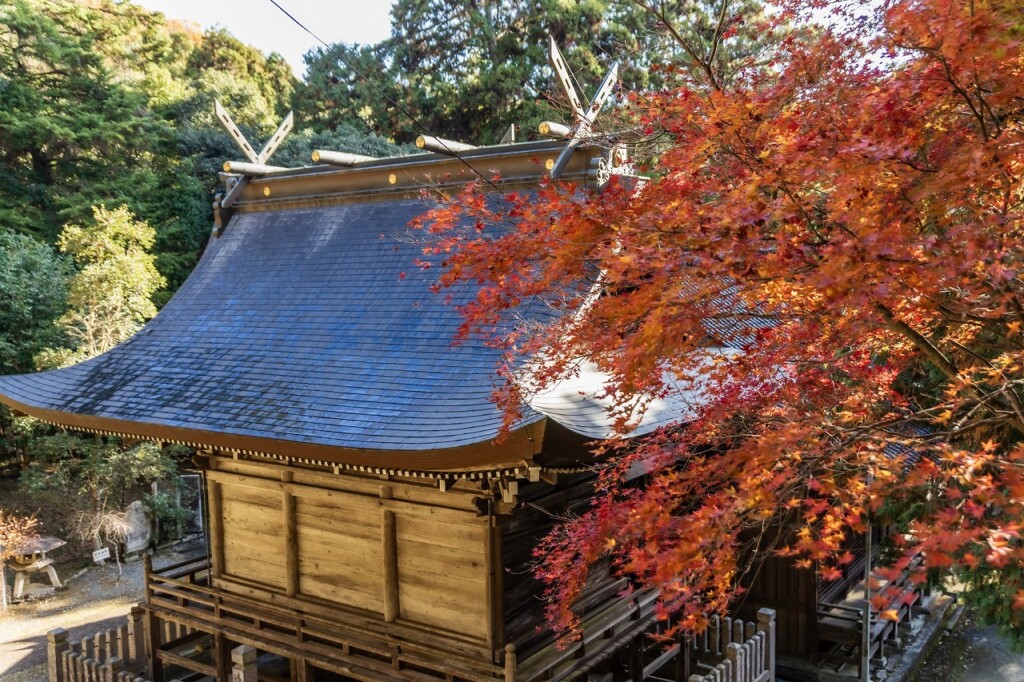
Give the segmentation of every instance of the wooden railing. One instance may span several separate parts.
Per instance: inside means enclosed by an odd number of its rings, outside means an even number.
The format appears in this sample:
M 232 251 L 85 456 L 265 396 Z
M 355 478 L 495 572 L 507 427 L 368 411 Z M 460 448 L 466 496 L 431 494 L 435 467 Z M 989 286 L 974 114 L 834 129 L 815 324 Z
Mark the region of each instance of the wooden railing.
M 775 682 L 775 653 L 776 637 L 775 610 L 763 608 L 757 612 L 757 624 L 727 617 L 713 616 L 710 624 L 704 632 L 690 640 L 691 655 L 699 662 L 720 659 L 710 670 L 702 674 L 692 674 L 688 682 Z
M 358 623 L 332 620 L 283 605 L 248 597 L 207 585 L 205 562 L 189 562 L 155 572 L 146 565 L 146 617 L 151 623 L 147 637 L 147 646 L 157 667 L 150 676 L 157 682 L 162 664 L 175 665 L 218 678 L 217 672 L 230 664 L 219 640 L 226 639 L 294 660 L 299 665 L 308 665 L 350 676 L 354 673 L 365 679 L 394 680 L 397 671 L 408 670 L 406 674 L 422 678 L 455 680 L 462 682 L 491 682 L 507 679 L 509 675 L 505 665 L 497 665 L 469 649 L 462 650 L 457 642 L 427 643 L 397 638 L 395 632 L 384 632 L 380 629 L 394 625 L 368 620 Z M 169 637 L 163 632 L 168 623 L 189 628 L 199 636 L 204 633 L 209 636 L 205 642 L 189 642 L 193 650 L 212 645 L 212 662 L 202 662 L 184 657 L 176 650 L 187 638 Z M 514 652 L 507 652 L 510 663 L 514 661 Z
M 77 641 L 69 641 L 67 631 L 60 629 L 51 630 L 47 636 L 48 670 L 49 682 L 147 682 L 142 673 L 147 662 L 143 642 L 142 608 L 134 606 L 121 627 L 101 631 Z
M 869 606 L 864 599 L 864 584 L 863 579 L 852 593 L 853 597 L 846 602 L 840 603 L 819 602 L 817 612 L 817 633 L 820 663 L 833 663 L 838 666 L 851 665 L 857 668 L 857 677 L 861 677 L 860 668 L 864 661 L 864 644 L 866 638 L 868 643 L 867 654 L 871 659 L 883 659 L 885 643 L 900 644 L 899 625 L 910 621 L 913 614 L 913 608 L 922 598 L 921 588 L 910 580 L 911 573 L 920 566 L 923 557 L 917 556 L 911 561 L 910 566 L 891 581 L 886 581 L 876 577 L 872 580 L 873 594 L 885 597 L 885 604 L 881 610 Z M 870 632 L 867 638 L 864 632 L 865 622 L 871 622 Z M 882 618 L 882 612 L 887 612 L 888 618 Z

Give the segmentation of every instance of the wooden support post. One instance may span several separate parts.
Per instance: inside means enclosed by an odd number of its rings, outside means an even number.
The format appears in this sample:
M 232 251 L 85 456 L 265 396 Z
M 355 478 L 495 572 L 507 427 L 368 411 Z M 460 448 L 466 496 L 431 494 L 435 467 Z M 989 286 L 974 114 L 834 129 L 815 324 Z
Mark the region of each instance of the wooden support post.
M 114 630 L 109 629 L 101 633 L 98 633 L 97 637 L 98 641 L 98 649 L 102 645 L 103 653 L 103 660 L 109 660 L 116 656 L 114 648 L 116 635 Z
M 214 634 L 213 638 L 214 644 L 214 664 L 217 671 L 217 680 L 228 680 L 231 676 L 231 657 L 226 636 L 219 632 Z
M 299 588 L 299 562 L 295 496 L 291 493 L 290 486 L 284 485 L 283 490 L 282 512 L 283 516 L 285 561 L 285 587 L 287 596 L 292 597 L 298 594 Z M 287 484 L 292 481 L 292 471 L 281 471 L 281 481 Z
M 680 635 L 677 639 L 679 647 L 675 662 L 675 682 L 686 682 L 691 677 L 691 654 L 693 643 L 691 635 Z
M 509 643 L 505 646 L 504 669 L 504 682 L 516 682 L 517 678 L 517 670 L 516 647 L 514 643 Z
M 110 631 L 110 639 L 112 651 L 112 657 L 116 657 L 122 661 L 128 660 L 127 655 L 127 635 L 128 629 L 127 625 L 123 625 L 115 630 Z
M 62 666 L 63 682 L 76 682 L 75 667 L 76 653 L 70 649 L 64 652 L 62 656 Z
M 123 668 L 123 660 L 116 656 L 109 659 L 103 666 L 104 682 L 115 682 L 117 677 Z
M 295 660 L 295 678 L 296 682 L 313 682 L 314 676 L 312 668 L 306 658 L 299 658 Z
M 501 602 L 503 593 L 503 577 L 501 547 L 501 528 L 496 522 L 496 517 L 492 515 L 487 518 L 487 544 L 485 550 L 485 570 L 487 583 L 486 603 L 487 621 L 489 630 L 488 637 L 488 647 L 492 651 L 498 648 L 504 639 L 504 623 L 501 614 Z
M 160 646 L 160 624 L 153 611 L 146 609 L 144 613 L 145 650 L 148 666 L 148 675 L 151 682 L 163 682 L 163 666 L 158 657 Z M 150 561 L 147 555 L 146 562 Z
M 741 674 L 745 667 L 745 650 L 737 642 L 730 642 L 726 647 L 725 656 L 735 680 Z
M 643 647 L 643 634 L 633 640 L 629 648 L 629 664 L 632 682 L 644 682 Z
M 256 661 L 257 655 L 256 649 L 247 645 L 243 645 L 231 650 L 232 669 L 231 674 L 231 682 L 257 682 L 258 678 Z
M 210 571 L 211 577 L 218 578 L 223 574 L 224 569 L 222 499 L 221 484 L 208 478 L 209 516 L 209 532 L 210 560 L 211 564 Z
M 757 613 L 757 631 L 765 633 L 766 637 L 765 644 L 765 668 L 769 673 L 768 680 L 776 680 L 776 613 L 773 609 L 767 608 L 761 608 Z
M 63 664 L 64 652 L 69 650 L 68 635 L 67 631 L 61 628 L 58 628 L 47 632 L 47 646 L 48 674 L 50 682 L 66 682 L 63 672 Z
M 144 587 L 145 603 L 149 604 L 152 596 L 151 582 L 152 566 L 152 556 L 146 553 L 143 557 L 144 581 Z
M 394 622 L 398 617 L 400 609 L 399 594 L 399 588 L 397 534 L 397 525 L 395 513 L 387 508 L 383 512 L 383 566 L 384 588 L 384 622 Z
M 135 662 L 142 660 L 145 656 L 143 613 L 145 610 L 138 606 L 133 606 L 128 616 L 128 638 L 126 658 L 130 661 Z

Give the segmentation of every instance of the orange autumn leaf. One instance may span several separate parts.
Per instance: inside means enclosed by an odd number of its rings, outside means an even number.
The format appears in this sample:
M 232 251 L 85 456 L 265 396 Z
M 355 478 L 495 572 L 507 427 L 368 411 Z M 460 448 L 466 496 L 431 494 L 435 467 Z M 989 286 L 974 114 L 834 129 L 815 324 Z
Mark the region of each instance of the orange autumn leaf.
M 855 540 L 898 519 L 903 524 L 887 555 L 903 569 L 920 555 L 920 571 L 953 567 L 999 582 L 1009 596 L 999 608 L 1024 609 L 1015 581 L 1024 571 L 1024 548 L 1014 528 L 1024 516 L 1024 394 L 1024 284 L 1024 49 L 1017 3 L 969 3 L 964 0 L 888 0 L 861 17 L 855 3 L 782 0 L 762 28 L 781 31 L 830 13 L 847 21 L 790 34 L 767 68 L 746 62 L 734 80 L 718 82 L 711 71 L 681 69 L 670 88 L 623 95 L 629 106 L 612 126 L 637 146 L 635 162 L 649 179 L 641 184 L 613 179 L 602 189 L 551 181 L 530 195 L 494 201 L 479 184 L 443 203 L 420 221 L 433 241 L 425 248 L 445 257 L 438 289 L 479 281 L 480 294 L 464 306 L 463 339 L 485 338 L 507 352 L 495 398 L 512 425 L 529 397 L 520 380 L 529 365 L 532 391 L 556 385 L 589 361 L 604 373 L 613 422 L 625 433 L 643 417 L 637 407 L 698 383 L 687 411 L 662 416 L 661 427 L 633 438 L 604 440 L 595 447 L 601 494 L 592 507 L 562 524 L 537 550 L 538 575 L 549 587 L 551 625 L 573 627 L 572 603 L 584 587 L 589 567 L 610 557 L 639 585 L 660 588 L 666 609 L 686 614 L 726 610 L 752 567 L 784 546 L 787 559 L 831 577 L 853 560 Z M 628 483 L 639 468 L 650 483 L 642 490 Z M 709 349 L 729 351 L 708 363 Z M 773 537 L 771 519 L 786 526 Z

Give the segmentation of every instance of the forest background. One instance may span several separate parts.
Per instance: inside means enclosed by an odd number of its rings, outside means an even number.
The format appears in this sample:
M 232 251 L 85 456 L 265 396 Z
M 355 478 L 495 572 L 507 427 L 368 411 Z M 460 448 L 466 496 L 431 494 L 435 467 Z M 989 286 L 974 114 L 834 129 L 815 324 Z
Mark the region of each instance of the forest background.
M 0 372 L 65 365 L 102 352 L 134 332 L 166 302 L 194 266 L 212 223 L 210 204 L 221 162 L 238 156 L 212 116 L 213 98 L 221 99 L 252 141 L 266 140 L 288 108 L 296 113 L 297 130 L 273 159 L 279 166 L 304 166 L 313 147 L 382 156 L 411 151 L 409 144 L 421 131 L 476 144 L 495 143 L 513 123 L 531 132 L 538 121 L 572 119 L 556 98 L 546 56 L 547 35 L 559 43 L 585 92 L 614 60 L 621 61 L 620 115 L 603 118 L 654 153 L 644 190 L 614 185 L 593 198 L 549 186 L 517 211 L 515 233 L 493 240 L 488 228 L 505 220 L 469 193 L 423 222 L 441 241 L 445 285 L 466 277 L 484 284 L 478 303 L 468 307 L 467 329 L 484 327 L 528 297 L 569 292 L 559 304 L 582 313 L 506 341 L 552 360 L 536 379 L 551 382 L 586 357 L 614 378 L 608 387 L 627 428 L 633 397 L 665 389 L 664 371 L 690 377 L 715 334 L 708 320 L 767 319 L 756 331 L 747 322 L 721 335 L 743 348 L 740 360 L 716 363 L 714 397 L 687 429 L 669 429 L 641 442 L 610 444 L 624 466 L 642 457 L 654 482 L 641 494 L 621 489 L 611 466 L 601 502 L 541 548 L 542 571 L 552 586 L 552 623 L 574 627 L 568 605 L 593 559 L 608 554 L 698 626 L 702 609 L 727 607 L 745 552 L 737 539 L 788 516 L 798 533 L 787 552 L 819 563 L 825 579 L 852 559 L 843 541 L 874 523 L 889 526 L 899 565 L 924 549 L 929 575 L 956 568 L 994 619 L 1020 633 L 1024 609 L 1024 352 L 1020 268 L 1024 100 L 1024 22 L 1013 0 L 778 0 L 768 13 L 754 0 L 614 2 L 400 0 L 393 8 L 391 37 L 375 45 L 328 45 L 307 54 L 307 75 L 298 82 L 280 57 L 264 55 L 219 30 L 200 33 L 128 3 L 18 0 L 0 9 Z M 39 423 L 7 421 L 3 430 L 9 450 L 32 453 L 25 485 L 80 491 L 89 502 L 83 536 L 100 543 L 129 486 L 167 474 L 181 452 L 67 435 Z M 831 26 L 794 30 L 789 18 L 829 11 Z M 599 269 L 594 302 L 581 301 L 578 284 Z M 511 381 L 501 400 L 512 416 L 522 396 Z
M 125 1 L 15 0 L 0 7 L 0 373 L 19 373 L 65 366 L 99 354 L 131 336 L 168 301 L 196 264 L 213 224 L 211 204 L 223 162 L 240 154 L 213 114 L 214 99 L 220 99 L 249 140 L 266 141 L 289 110 L 295 112 L 296 128 L 275 155 L 274 164 L 290 167 L 308 165 L 314 147 L 382 157 L 417 152 L 412 140 L 424 131 L 481 145 L 497 142 L 513 124 L 529 137 L 539 121 L 572 118 L 550 95 L 554 80 L 546 61 L 548 35 L 560 44 L 579 83 L 595 83 L 613 60 L 620 60 L 624 86 L 641 89 L 652 86 L 651 63 L 685 58 L 659 25 L 659 19 L 634 2 L 535 0 L 472 1 L 401 0 L 393 6 L 391 37 L 370 45 L 325 45 L 306 54 L 306 76 L 298 80 L 282 57 L 246 46 L 222 28 L 201 30 Z M 74 538 L 83 548 L 117 540 L 125 531 L 123 508 L 145 483 L 172 477 L 188 451 L 81 436 L 28 419 L 14 419 L 5 407 L 0 414 L 0 461 L 20 474 L 22 495 L 9 494 L 3 505 L 9 529 L 25 529 L 9 515 L 60 509 L 54 517 L 41 519 L 45 532 Z M 169 529 L 183 513 L 167 500 L 146 495 L 147 503 Z M 700 3 L 678 17 L 698 32 L 713 18 Z M 756 2 L 732 2 L 736 9 L 758 8 Z

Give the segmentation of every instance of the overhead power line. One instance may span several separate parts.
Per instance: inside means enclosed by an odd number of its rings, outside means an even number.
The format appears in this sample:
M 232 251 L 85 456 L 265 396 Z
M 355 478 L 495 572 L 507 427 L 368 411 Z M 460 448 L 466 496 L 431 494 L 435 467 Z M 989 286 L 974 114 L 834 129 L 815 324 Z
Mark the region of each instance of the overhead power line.
M 339 55 L 338 60 L 355 75 L 369 85 L 385 100 L 410 120 L 425 136 L 437 138 L 448 154 L 454 157 L 477 177 L 484 181 L 496 191 L 501 191 L 495 183 L 478 170 L 455 150 L 444 144 L 444 140 L 440 139 L 403 106 L 392 98 L 356 67 Z M 276 0 L 268 0 L 272 4 L 301 29 L 322 45 L 328 50 L 332 47 L 287 10 Z

